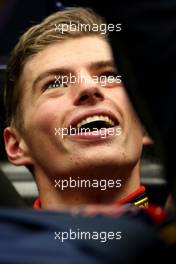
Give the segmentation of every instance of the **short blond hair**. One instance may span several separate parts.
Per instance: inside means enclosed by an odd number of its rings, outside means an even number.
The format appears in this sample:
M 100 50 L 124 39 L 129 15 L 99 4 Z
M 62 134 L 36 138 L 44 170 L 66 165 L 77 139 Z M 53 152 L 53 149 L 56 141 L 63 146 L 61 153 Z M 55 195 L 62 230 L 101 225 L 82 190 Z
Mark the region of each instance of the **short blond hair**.
M 70 38 L 74 38 L 89 35 L 98 35 L 104 38 L 107 38 L 107 33 L 104 35 L 101 34 L 100 27 L 103 23 L 106 23 L 104 19 L 100 16 L 90 9 L 84 8 L 70 8 L 67 10 L 59 11 L 51 15 L 46 18 L 40 23 L 31 27 L 20 37 L 19 41 L 11 53 L 7 66 L 6 77 L 4 92 L 4 100 L 6 111 L 6 125 L 9 125 L 15 127 L 20 131 L 22 131 L 23 125 L 23 120 L 21 108 L 20 104 L 22 96 L 23 96 L 22 89 L 19 84 L 19 80 L 23 70 L 24 66 L 29 59 L 30 58 L 42 50 L 47 46 L 55 42 L 62 41 Z M 81 24 L 89 25 L 90 31 L 83 27 L 81 31 L 79 29 L 73 31 L 68 29 L 67 31 L 61 32 L 57 30 L 56 25 L 69 25 L 70 21 L 77 26 Z M 96 31 L 92 30 L 96 23 L 98 30 Z

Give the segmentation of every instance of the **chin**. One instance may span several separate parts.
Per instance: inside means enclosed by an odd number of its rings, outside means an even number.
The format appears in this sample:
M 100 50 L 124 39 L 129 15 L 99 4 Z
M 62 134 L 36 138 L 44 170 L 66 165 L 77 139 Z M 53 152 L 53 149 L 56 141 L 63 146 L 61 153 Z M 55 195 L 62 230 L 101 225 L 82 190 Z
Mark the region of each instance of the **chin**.
M 106 169 L 104 168 L 108 169 L 108 173 L 111 173 L 112 168 L 113 169 L 117 169 L 120 167 L 126 166 L 127 162 L 128 163 L 126 159 L 124 161 L 124 157 L 121 155 L 112 155 L 112 153 L 109 154 L 109 155 L 105 153 L 101 154 L 99 153 L 95 153 L 97 154 L 87 157 L 80 157 L 82 158 L 78 160 L 80 161 L 75 161 L 75 164 L 77 164 L 76 169 L 80 168 L 81 170 L 88 171 L 98 170 L 100 171 Z

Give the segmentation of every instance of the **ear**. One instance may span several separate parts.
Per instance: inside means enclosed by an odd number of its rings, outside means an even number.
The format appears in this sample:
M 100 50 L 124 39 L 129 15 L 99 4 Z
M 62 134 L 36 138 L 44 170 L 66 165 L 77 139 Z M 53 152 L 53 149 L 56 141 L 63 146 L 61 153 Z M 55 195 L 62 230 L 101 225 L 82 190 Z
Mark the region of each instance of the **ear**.
M 13 164 L 16 165 L 31 165 L 33 164 L 32 159 L 29 154 L 28 148 L 23 138 L 22 137 L 15 129 L 10 127 L 6 127 L 4 130 L 4 137 L 5 147 L 9 161 Z
M 154 142 L 150 136 L 149 135 L 143 127 L 143 137 L 142 142 L 144 146 L 153 145 L 154 143 Z

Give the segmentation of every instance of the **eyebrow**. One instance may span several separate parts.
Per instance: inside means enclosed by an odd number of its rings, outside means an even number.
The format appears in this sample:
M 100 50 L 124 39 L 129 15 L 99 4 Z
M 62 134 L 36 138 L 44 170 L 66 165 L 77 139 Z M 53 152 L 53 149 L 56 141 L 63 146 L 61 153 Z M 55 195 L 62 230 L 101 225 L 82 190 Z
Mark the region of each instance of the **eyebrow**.
M 43 79 L 51 75 L 56 75 L 54 76 L 61 75 L 68 75 L 72 70 L 68 68 L 53 68 L 48 70 L 47 70 L 38 75 L 34 81 L 33 82 L 32 87 L 34 88 L 37 84 L 39 82 Z M 89 64 L 88 63 L 88 68 L 93 69 L 100 69 L 106 67 L 115 67 L 115 65 L 113 61 L 112 60 L 108 60 L 106 61 L 101 61 L 93 62 Z
M 96 69 L 107 67 L 116 67 L 114 61 L 112 60 L 108 60 L 106 61 L 101 61 L 90 63 L 90 66 L 88 67 Z

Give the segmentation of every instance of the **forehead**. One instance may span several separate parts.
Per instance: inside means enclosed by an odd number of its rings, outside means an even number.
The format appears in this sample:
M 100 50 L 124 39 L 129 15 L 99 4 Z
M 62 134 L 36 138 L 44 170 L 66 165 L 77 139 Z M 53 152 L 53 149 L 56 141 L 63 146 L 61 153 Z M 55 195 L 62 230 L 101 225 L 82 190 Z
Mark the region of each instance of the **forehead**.
M 71 67 L 77 69 L 81 66 L 86 66 L 94 63 L 92 62 L 101 61 L 112 60 L 112 54 L 110 46 L 108 42 L 102 38 L 95 36 L 90 36 L 86 37 L 82 37 L 73 39 L 65 40 L 50 45 L 46 47 L 46 48 L 35 55 L 28 61 L 24 67 L 23 73 L 23 77 L 28 78 L 29 75 L 33 80 L 42 72 L 46 70 L 51 67 L 66 67 L 64 68 Z

